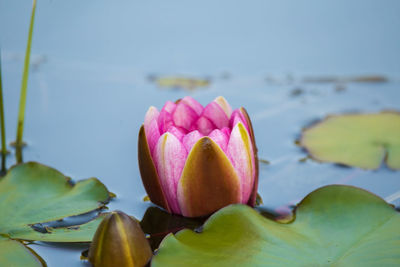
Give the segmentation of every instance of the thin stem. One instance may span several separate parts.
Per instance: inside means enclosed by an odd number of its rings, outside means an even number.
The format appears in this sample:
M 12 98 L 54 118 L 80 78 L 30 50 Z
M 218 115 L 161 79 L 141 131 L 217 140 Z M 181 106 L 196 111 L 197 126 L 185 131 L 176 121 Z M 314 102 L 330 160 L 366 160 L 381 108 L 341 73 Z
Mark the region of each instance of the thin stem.
M 1 50 L 0 52 L 0 114 L 1 134 L 1 159 L 2 157 L 1 171 L 3 174 L 6 170 L 6 164 L 5 159 L 7 155 L 6 138 L 5 131 L 4 112 L 3 99 L 2 80 L 1 61 Z
M 23 135 L 24 121 L 26 101 L 27 91 L 28 78 L 30 61 L 30 55 L 32 39 L 33 31 L 34 21 L 36 6 L 36 0 L 33 0 L 33 4 L 32 8 L 29 32 L 26 50 L 25 57 L 23 74 L 21 87 L 20 98 L 17 131 L 16 141 L 15 144 L 16 148 L 21 148 L 23 145 Z M 18 162 L 18 157 L 16 162 Z
M 23 146 L 17 146 L 15 147 L 16 151 L 15 157 L 16 155 L 16 160 L 17 164 L 19 164 L 23 162 L 22 147 Z

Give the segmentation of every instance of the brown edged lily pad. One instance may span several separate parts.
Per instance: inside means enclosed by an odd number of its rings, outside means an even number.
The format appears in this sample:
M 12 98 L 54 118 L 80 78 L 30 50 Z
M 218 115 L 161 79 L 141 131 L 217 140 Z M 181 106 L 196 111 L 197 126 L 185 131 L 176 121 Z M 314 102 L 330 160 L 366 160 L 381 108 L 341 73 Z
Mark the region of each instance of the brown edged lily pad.
M 387 112 L 364 114 L 350 114 L 329 116 L 321 122 L 317 123 L 303 131 L 300 141 L 300 145 L 307 150 L 312 158 L 322 162 L 331 162 L 367 169 L 378 169 L 383 161 L 391 169 L 396 170 L 400 170 L 400 112 L 388 111 Z
M 0 181 L 0 246 L 8 246 L 7 250 L 0 249 L 0 266 L 37 266 L 43 261 L 20 241 L 21 240 L 55 242 L 90 242 L 100 222 L 103 216 L 98 217 L 93 220 L 81 225 L 55 228 L 47 227 L 40 231 L 35 226 L 48 222 L 56 221 L 68 217 L 83 214 L 104 207 L 109 200 L 111 195 L 103 184 L 95 178 L 91 178 L 74 183 L 57 170 L 35 162 L 29 162 L 12 167 Z M 30 265 L 24 262 L 31 258 Z M 22 265 L 19 260 L 24 260 Z M 14 261 L 14 265 L 10 264 Z

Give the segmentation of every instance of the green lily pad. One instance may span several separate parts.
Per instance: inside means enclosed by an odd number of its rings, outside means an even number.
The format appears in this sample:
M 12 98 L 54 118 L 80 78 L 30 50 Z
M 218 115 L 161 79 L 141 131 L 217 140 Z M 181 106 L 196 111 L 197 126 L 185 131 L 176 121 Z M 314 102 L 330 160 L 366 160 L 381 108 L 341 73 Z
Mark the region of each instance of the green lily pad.
M 42 258 L 33 251 L 26 246 L 21 242 L 0 236 L 0 265 L 10 267 L 18 267 L 22 266 L 27 267 L 42 267 L 46 266 L 46 265 Z
M 38 224 L 60 220 L 67 217 L 83 214 L 98 209 L 103 208 L 110 198 L 111 194 L 103 184 L 95 178 L 86 179 L 73 184 L 70 178 L 66 177 L 57 170 L 35 162 L 29 162 L 12 167 L 0 181 L 0 236 L 7 237 L 13 245 L 17 249 L 16 253 L 23 253 L 21 245 L 11 241 L 22 240 L 56 242 L 90 242 L 98 226 L 102 219 L 102 215 L 85 224 L 59 228 L 41 227 L 45 230 L 38 231 Z M 0 265 L 12 259 L 0 249 Z M 7 241 L 3 237 L 2 244 Z
M 172 76 L 167 76 L 165 77 L 157 77 L 156 76 L 155 81 L 159 87 L 164 88 L 170 88 L 174 89 L 175 88 L 191 91 L 198 89 L 198 88 L 207 87 L 210 85 L 210 81 L 206 79 L 192 78 L 188 77 Z
M 332 162 L 367 169 L 377 169 L 384 160 L 388 167 L 395 170 L 400 170 L 400 112 L 388 112 L 372 114 L 351 114 L 330 116 L 318 123 L 304 130 L 300 140 L 300 145 L 308 151 L 313 159 L 323 162 Z
M 171 234 L 165 238 L 161 244 L 157 254 L 153 259 L 152 266 L 270 266 L 400 266 L 400 214 L 390 205 L 380 198 L 366 191 L 354 187 L 339 185 L 331 185 L 319 189 L 306 196 L 296 208 L 294 219 L 288 223 L 281 223 L 265 218 L 254 210 L 244 205 L 231 205 L 214 214 L 204 225 L 202 233 L 197 233 L 190 230 L 183 230 L 175 235 Z

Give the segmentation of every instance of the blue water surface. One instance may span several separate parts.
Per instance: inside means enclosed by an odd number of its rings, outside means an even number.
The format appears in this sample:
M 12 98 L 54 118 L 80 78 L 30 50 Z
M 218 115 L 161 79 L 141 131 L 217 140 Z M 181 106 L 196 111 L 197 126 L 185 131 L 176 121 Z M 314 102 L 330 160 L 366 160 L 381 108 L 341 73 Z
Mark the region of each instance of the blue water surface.
M 37 161 L 56 168 L 76 180 L 96 176 L 118 197 L 109 204 L 110 209 L 120 209 L 140 219 L 151 204 L 141 200 L 146 194 L 141 182 L 137 162 L 137 134 L 149 105 L 161 108 L 164 102 L 190 95 L 205 104 L 220 95 L 225 96 L 233 107 L 245 106 L 253 120 L 260 157 L 269 161 L 270 165 L 260 164 L 260 194 L 266 207 L 273 209 L 296 203 L 308 193 L 321 186 L 334 183 L 349 184 L 364 188 L 398 205 L 400 201 L 394 197 L 400 190 L 400 174 L 383 167 L 376 171 L 367 171 L 355 168 L 341 168 L 331 164 L 322 164 L 311 161 L 298 162 L 307 155 L 294 144 L 304 126 L 327 115 L 354 111 L 369 112 L 387 109 L 400 109 L 400 1 L 343 0 L 329 1 L 310 0 L 304 1 L 177 1 L 117 1 L 95 0 L 78 1 L 38 0 L 33 40 L 25 128 L 25 139 L 28 145 L 24 151 L 24 161 Z M 31 5 L 29 0 L 0 0 L 0 37 L 7 132 L 7 143 L 14 140 L 23 63 Z M 55 246 L 46 242 L 30 245 L 45 259 L 49 266 L 83 266 L 87 264 L 79 259 L 83 245 Z M 177 75 L 211 79 L 210 87 L 192 91 L 160 89 L 148 76 Z M 388 82 L 366 83 L 305 83 L 303 78 L 328 76 L 351 77 L 376 74 L 386 78 Z M 14 155 L 9 155 L 8 166 L 14 164 Z

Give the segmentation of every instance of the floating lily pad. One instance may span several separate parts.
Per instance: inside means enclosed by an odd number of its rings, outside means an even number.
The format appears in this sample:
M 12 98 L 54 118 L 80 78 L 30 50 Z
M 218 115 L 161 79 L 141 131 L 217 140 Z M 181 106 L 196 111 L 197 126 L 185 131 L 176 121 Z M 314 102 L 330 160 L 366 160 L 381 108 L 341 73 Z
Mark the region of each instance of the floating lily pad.
M 23 243 L 11 239 L 0 236 L 0 266 L 15 267 L 21 266 L 28 267 L 42 267 L 46 266 L 46 265 L 42 258 L 33 251 L 27 247 Z
M 168 77 L 156 77 L 155 81 L 159 87 L 164 88 L 181 89 L 191 91 L 204 87 L 208 87 L 210 83 L 209 79 L 204 79 L 194 78 L 175 76 L 172 76 Z
M 266 218 L 247 206 L 241 205 L 231 205 L 214 214 L 204 225 L 202 233 L 196 233 L 190 230 L 183 230 L 175 235 L 171 234 L 163 240 L 157 254 L 153 259 L 152 266 L 256 266 L 400 266 L 400 214 L 390 205 L 380 198 L 366 191 L 354 187 L 339 185 L 331 185 L 316 190 L 303 199 L 296 209 L 293 221 L 286 223 L 277 222 Z
M 382 112 L 373 114 L 348 114 L 344 115 L 330 116 L 318 123 L 304 130 L 299 144 L 308 151 L 313 159 L 323 162 L 332 162 L 367 169 L 378 169 L 383 161 L 388 167 L 395 170 L 400 170 L 400 113 L 396 112 Z
M 86 179 L 73 184 L 70 179 L 54 169 L 35 162 L 30 162 L 12 167 L 0 182 L 0 236 L 7 237 L 17 250 L 15 253 L 22 253 L 22 243 L 14 240 L 25 240 L 55 242 L 90 242 L 102 218 L 101 216 L 85 224 L 73 226 L 56 228 L 46 227 L 38 231 L 38 224 L 55 221 L 68 217 L 83 214 L 98 209 L 103 208 L 110 198 L 110 194 L 105 186 L 95 178 Z M 0 249 L 0 266 L 11 259 L 9 254 Z M 7 241 L 3 237 L 2 244 Z

